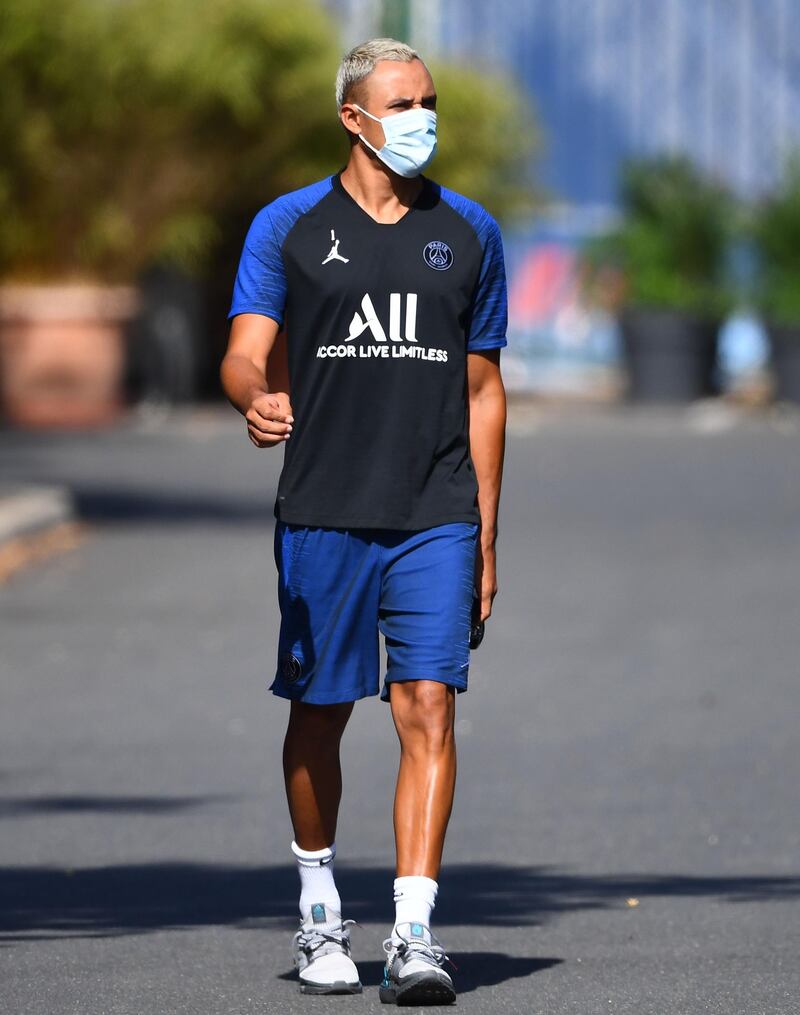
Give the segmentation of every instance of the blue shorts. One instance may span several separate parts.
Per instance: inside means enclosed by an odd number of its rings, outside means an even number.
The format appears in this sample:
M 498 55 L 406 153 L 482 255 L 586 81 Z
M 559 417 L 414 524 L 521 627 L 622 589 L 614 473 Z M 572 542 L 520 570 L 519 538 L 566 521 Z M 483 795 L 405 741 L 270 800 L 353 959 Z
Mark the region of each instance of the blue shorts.
M 429 679 L 466 691 L 469 663 L 469 644 L 478 524 L 463 522 L 447 523 L 420 530 L 308 527 L 276 520 L 274 546 L 281 617 L 277 670 L 270 690 L 284 698 L 319 704 L 344 703 L 380 692 L 379 630 L 385 637 L 387 669 L 381 700 L 389 701 L 389 682 Z

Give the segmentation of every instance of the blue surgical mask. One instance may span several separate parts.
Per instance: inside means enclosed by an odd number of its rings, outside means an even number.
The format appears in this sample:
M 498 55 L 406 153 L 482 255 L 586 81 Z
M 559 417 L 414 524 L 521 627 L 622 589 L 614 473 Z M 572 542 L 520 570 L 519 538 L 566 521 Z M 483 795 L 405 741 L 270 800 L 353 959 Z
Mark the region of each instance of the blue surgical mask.
M 373 115 L 354 103 L 358 110 L 381 124 L 384 132 L 385 142 L 381 149 L 377 149 L 368 142 L 362 134 L 358 135 L 362 142 L 372 151 L 393 171 L 399 175 L 408 178 L 417 176 L 431 163 L 436 151 L 436 129 L 437 117 L 434 111 L 423 108 L 413 108 L 381 118 Z

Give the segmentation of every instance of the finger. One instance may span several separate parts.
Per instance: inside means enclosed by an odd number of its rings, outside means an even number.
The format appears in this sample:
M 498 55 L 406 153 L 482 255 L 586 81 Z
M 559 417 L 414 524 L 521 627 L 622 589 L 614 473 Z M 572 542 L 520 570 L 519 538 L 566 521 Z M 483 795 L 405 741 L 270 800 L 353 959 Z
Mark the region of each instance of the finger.
M 258 449 L 272 448 L 278 445 L 286 443 L 285 439 L 280 438 L 276 440 L 262 439 L 250 437 L 251 441 Z
M 285 421 L 293 422 L 293 414 L 288 394 L 284 392 L 271 393 L 269 396 L 264 396 L 254 401 L 253 408 L 268 418 L 278 418 Z
M 288 417 L 276 409 L 268 409 L 263 407 L 260 409 L 251 406 L 245 414 L 245 418 L 249 423 L 253 423 L 258 426 L 264 423 L 280 423 L 284 424 L 290 421 L 290 417 Z
M 276 396 L 280 410 L 289 422 L 293 420 L 293 413 L 292 408 L 288 394 L 284 392 L 277 392 Z
M 497 586 L 490 586 L 482 592 L 481 606 L 482 620 L 486 620 L 492 614 L 493 601 L 497 593 Z
M 247 419 L 248 428 L 258 433 L 283 436 L 292 431 L 292 425 L 290 424 L 255 416 Z
M 288 438 L 290 434 L 284 433 L 273 434 L 260 431 L 248 425 L 248 435 L 251 441 L 258 447 L 269 447 L 285 442 Z
M 248 411 L 247 416 L 259 417 L 266 420 L 274 420 L 282 422 L 292 422 L 291 408 L 285 395 L 282 400 L 276 395 L 269 395 L 255 399 Z
M 252 405 L 245 415 L 245 418 L 248 424 L 258 430 L 268 433 L 281 433 L 290 432 L 292 428 L 291 423 L 285 421 L 284 417 L 274 409 L 258 409 Z

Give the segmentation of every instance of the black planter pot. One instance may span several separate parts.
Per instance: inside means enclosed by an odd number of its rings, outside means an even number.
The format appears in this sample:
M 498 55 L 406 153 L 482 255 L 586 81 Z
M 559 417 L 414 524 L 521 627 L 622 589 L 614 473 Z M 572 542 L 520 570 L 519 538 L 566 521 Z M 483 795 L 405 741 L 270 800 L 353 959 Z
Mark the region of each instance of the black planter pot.
M 699 318 L 677 310 L 630 307 L 621 312 L 619 320 L 623 351 L 629 379 L 628 396 L 632 401 L 668 403 L 682 403 L 719 393 L 715 372 L 719 321 Z
M 775 397 L 780 400 L 791 401 L 800 404 L 800 325 L 786 325 L 768 324 L 767 328 L 770 345 L 770 359 L 775 385 Z

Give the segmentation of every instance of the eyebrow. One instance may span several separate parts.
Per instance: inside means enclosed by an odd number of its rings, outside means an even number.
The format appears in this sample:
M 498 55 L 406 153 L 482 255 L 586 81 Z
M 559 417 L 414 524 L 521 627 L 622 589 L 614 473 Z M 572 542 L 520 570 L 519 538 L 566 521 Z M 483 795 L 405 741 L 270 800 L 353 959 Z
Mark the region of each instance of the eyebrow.
M 399 102 L 408 103 L 413 103 L 413 98 L 409 97 L 393 97 L 386 105 L 391 105 Z M 437 97 L 436 93 L 422 97 L 422 102 L 433 102 L 437 101 Z

